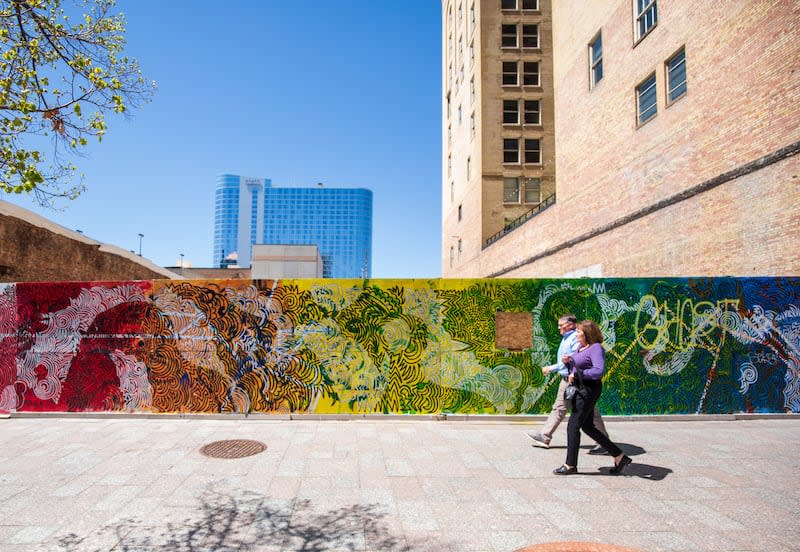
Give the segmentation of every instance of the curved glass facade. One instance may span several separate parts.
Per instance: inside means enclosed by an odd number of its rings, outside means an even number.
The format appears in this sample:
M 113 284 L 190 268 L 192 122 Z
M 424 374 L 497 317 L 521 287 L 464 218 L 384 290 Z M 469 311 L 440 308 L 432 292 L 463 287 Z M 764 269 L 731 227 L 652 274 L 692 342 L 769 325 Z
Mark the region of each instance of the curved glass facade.
M 240 177 L 235 175 L 223 174 L 217 177 L 215 196 L 214 237 L 213 264 L 217 267 L 223 266 L 223 262 L 226 257 L 237 250 L 238 230 L 238 222 Z
M 269 179 L 260 180 L 264 186 L 254 186 L 254 179 L 230 175 L 220 175 L 217 180 L 216 199 L 214 255 L 215 266 L 224 266 L 224 257 L 237 249 L 237 243 L 243 244 L 238 248 L 244 249 L 244 242 L 239 241 L 240 236 L 249 236 L 247 251 L 237 251 L 239 266 L 250 266 L 251 246 L 256 243 L 286 245 L 317 245 L 323 260 L 323 276 L 330 278 L 371 278 L 372 252 L 372 191 L 361 188 L 273 188 Z M 240 194 L 247 194 L 247 198 L 240 203 Z

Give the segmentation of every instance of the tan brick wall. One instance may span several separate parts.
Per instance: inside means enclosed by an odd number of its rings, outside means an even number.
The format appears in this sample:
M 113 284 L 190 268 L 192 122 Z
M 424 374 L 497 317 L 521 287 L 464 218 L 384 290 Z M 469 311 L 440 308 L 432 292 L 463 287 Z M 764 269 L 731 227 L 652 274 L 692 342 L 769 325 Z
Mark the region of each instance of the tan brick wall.
M 593 2 L 567 1 L 554 3 L 554 70 L 556 101 L 557 204 L 501 239 L 464 267 L 463 276 L 487 276 L 578 236 L 800 141 L 800 3 L 775 1 L 678 1 L 658 3 L 658 26 L 634 47 L 632 1 L 610 0 Z M 798 249 L 800 202 L 797 155 L 727 183 L 622 227 L 507 273 L 502 276 L 557 276 L 599 265 L 603 276 L 764 275 L 800 273 Z M 683 46 L 686 52 L 688 93 L 666 107 L 664 62 Z M 657 79 L 658 115 L 637 129 L 634 88 L 653 71 Z M 593 91 L 588 88 L 588 43 L 600 29 L 603 34 L 604 78 Z

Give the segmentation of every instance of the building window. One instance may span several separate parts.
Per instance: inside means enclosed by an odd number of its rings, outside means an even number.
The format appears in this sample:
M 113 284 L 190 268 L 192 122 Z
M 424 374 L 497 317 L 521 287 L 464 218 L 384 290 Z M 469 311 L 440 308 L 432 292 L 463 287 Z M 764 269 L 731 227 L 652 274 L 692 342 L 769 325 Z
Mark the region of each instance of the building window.
M 503 198 L 503 204 L 519 204 L 519 179 L 514 177 L 504 177 Z
M 602 51 L 602 36 L 599 32 L 589 46 L 590 72 L 590 89 L 592 89 L 602 80 L 603 76 Z
M 469 181 L 471 178 L 471 157 L 468 157 L 467 162 L 467 180 Z
M 457 220 L 460 222 L 462 219 L 462 206 L 461 203 L 458 207 L 457 214 Z
M 524 100 L 524 123 L 527 125 L 541 125 L 541 121 L 540 100 Z
M 503 140 L 504 156 L 504 163 L 514 164 L 518 164 L 520 159 L 519 152 L 519 139 L 511 138 L 507 138 Z
M 518 86 L 518 65 L 516 61 L 503 61 L 502 64 L 502 82 L 503 86 Z
M 522 11 L 538 11 L 539 7 L 539 0 L 522 0 Z
M 540 81 L 539 62 L 523 62 L 523 85 L 528 86 L 540 86 Z
M 666 62 L 667 80 L 667 102 L 671 103 L 685 94 L 687 89 L 687 83 L 685 61 L 685 49 L 682 49 Z
M 518 125 L 519 123 L 519 104 L 518 100 L 503 100 L 503 124 Z
M 502 0 L 501 3 L 501 10 L 516 10 L 517 8 L 517 0 Z
M 471 42 L 469 46 L 470 66 L 471 67 L 475 66 L 474 65 L 475 58 L 474 53 L 474 42 Z
M 474 103 L 475 97 L 475 82 L 474 77 L 472 77 L 470 83 L 470 104 Z
M 459 257 L 462 251 L 462 241 L 459 237 L 458 242 L 458 249 Z
M 636 31 L 636 42 L 640 41 L 645 36 L 657 25 L 657 4 L 656 0 L 634 0 L 635 4 L 636 22 L 635 21 Z
M 452 129 L 451 125 L 448 125 L 448 147 L 452 146 L 451 145 L 452 139 Z
M 539 40 L 538 25 L 533 24 L 531 25 L 522 25 L 522 48 L 539 48 Z
M 454 200 L 454 182 L 451 181 L 450 186 L 450 199 L 451 205 Z
M 524 201 L 527 204 L 537 204 L 541 203 L 541 180 L 538 178 L 529 178 L 525 180 Z
M 517 37 L 517 25 L 511 25 L 503 24 L 502 27 L 502 33 L 501 31 L 502 40 L 501 44 L 502 48 L 517 48 L 518 44 Z
M 637 102 L 638 124 L 641 125 L 656 115 L 657 111 L 656 86 L 656 79 L 655 74 L 651 74 L 647 79 L 637 86 L 636 90 Z
M 447 101 L 447 116 L 448 120 L 450 119 L 451 115 L 451 106 L 450 95 L 449 92 L 446 99 Z
M 454 259 L 454 249 L 452 245 L 450 248 L 450 267 L 454 266 L 453 265 Z
M 458 117 L 458 122 L 459 126 L 461 125 L 462 121 L 462 108 L 460 104 L 458 107 L 457 113 Z
M 524 142 L 525 147 L 524 158 L 526 164 L 541 164 L 541 150 L 540 139 L 525 139 Z
M 475 118 L 475 114 L 473 113 L 471 114 L 470 123 L 470 137 L 474 139 L 476 129 Z
M 452 154 L 448 155 L 448 164 L 447 168 L 448 172 L 448 176 L 450 176 L 452 172 Z

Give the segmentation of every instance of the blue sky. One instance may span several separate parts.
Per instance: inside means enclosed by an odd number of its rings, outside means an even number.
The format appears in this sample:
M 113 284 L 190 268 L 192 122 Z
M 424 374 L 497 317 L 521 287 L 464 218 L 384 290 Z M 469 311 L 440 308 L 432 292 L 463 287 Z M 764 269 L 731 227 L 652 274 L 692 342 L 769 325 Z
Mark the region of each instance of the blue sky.
M 93 144 L 87 157 L 76 160 L 89 189 L 75 201 L 65 203 L 63 211 L 53 212 L 19 196 L 1 194 L 0 198 L 33 210 L 69 228 L 79 229 L 94 239 L 138 251 L 138 233 L 143 233 L 142 254 L 160 265 L 177 265 L 180 252 L 195 266 L 211 266 L 215 177 L 219 172 L 271 178 L 274 186 L 305 186 L 321 182 L 334 187 L 366 187 L 374 191 L 373 246 L 373 278 L 440 276 L 441 81 L 440 2 L 433 0 L 374 1 L 358 0 L 312 0 L 305 2 L 269 0 L 180 0 L 118 0 L 117 6 L 128 18 L 127 53 L 139 60 L 145 76 L 159 84 L 154 99 L 127 119 L 109 116 L 109 132 L 101 144 Z

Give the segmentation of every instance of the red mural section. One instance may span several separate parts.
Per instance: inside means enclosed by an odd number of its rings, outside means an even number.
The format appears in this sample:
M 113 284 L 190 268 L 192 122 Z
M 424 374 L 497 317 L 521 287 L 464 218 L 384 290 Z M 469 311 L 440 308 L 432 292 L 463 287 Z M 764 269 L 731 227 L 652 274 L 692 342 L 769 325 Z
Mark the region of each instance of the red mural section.
M 149 393 L 145 367 L 138 359 L 143 346 L 141 333 L 150 308 L 148 300 L 152 287 L 152 281 L 118 283 L 21 283 L 16 285 L 16 309 L 19 332 L 16 347 L 16 382 L 13 388 L 16 409 L 31 411 L 98 411 L 136 409 L 145 407 Z

